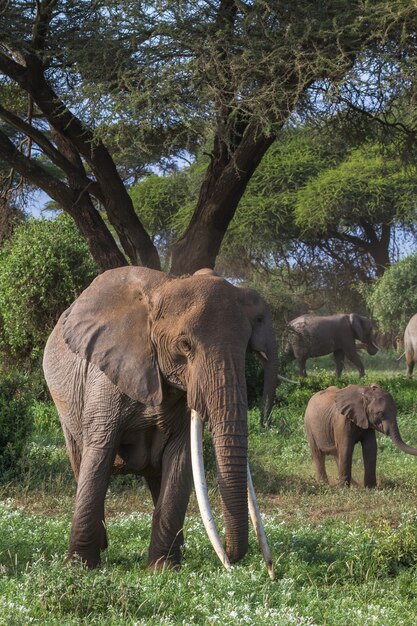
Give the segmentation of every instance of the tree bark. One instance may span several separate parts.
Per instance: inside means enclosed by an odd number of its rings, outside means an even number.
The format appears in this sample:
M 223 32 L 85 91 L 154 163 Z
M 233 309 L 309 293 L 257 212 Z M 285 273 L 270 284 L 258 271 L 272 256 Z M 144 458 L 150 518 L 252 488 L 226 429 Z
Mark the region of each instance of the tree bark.
M 375 264 L 375 272 L 378 278 L 382 276 L 391 263 L 389 253 L 389 247 L 391 235 L 391 226 L 388 224 L 381 224 L 381 235 L 379 237 L 374 226 L 362 219 L 361 224 L 367 239 L 352 235 L 335 231 L 329 231 L 328 235 L 340 241 L 348 243 L 367 254 L 372 258 Z
M 42 189 L 73 217 L 81 233 L 86 239 L 93 257 L 102 271 L 126 264 L 126 260 L 117 245 L 99 213 L 92 204 L 88 194 L 74 190 L 50 174 L 35 162 L 23 155 L 18 150 L 5 134 L 0 131 L 0 155 L 23 176 Z
M 39 109 L 55 132 L 55 137 L 59 135 L 72 146 L 73 150 L 79 155 L 79 164 L 82 157 L 92 169 L 100 189 L 100 198 L 107 213 L 110 222 L 115 229 L 124 250 L 132 263 L 144 265 L 156 269 L 160 269 L 159 255 L 152 241 L 134 211 L 131 199 L 118 173 L 114 162 L 104 145 L 94 138 L 92 131 L 83 124 L 65 105 L 47 82 L 42 61 L 36 54 L 25 55 L 26 66 L 17 63 L 6 55 L 0 53 L 0 70 L 18 83 L 33 99 Z M 68 205 L 63 205 L 65 211 Z M 127 263 L 124 258 L 122 264 Z M 92 191 L 85 188 L 86 192 Z
M 183 235 L 172 247 L 171 274 L 178 275 L 194 272 L 205 267 L 214 268 L 216 258 L 226 231 L 234 215 L 240 200 L 257 166 L 268 149 L 275 139 L 272 135 L 268 137 L 257 133 L 257 129 L 249 126 L 240 146 L 236 150 L 234 157 L 225 157 L 223 152 L 218 150 L 215 158 L 209 167 L 201 189 L 198 203 L 189 225 Z

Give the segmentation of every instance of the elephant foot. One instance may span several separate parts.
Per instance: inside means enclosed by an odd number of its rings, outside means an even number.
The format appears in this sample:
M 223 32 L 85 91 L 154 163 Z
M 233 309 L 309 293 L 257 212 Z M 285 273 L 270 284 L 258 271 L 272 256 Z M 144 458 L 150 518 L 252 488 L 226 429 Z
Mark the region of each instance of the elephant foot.
M 162 556 L 157 559 L 148 561 L 147 570 L 153 573 L 158 573 L 163 572 L 167 570 L 178 570 L 181 568 L 181 564 L 179 560 L 175 562 L 173 559 Z
M 108 547 L 108 541 L 106 528 L 104 522 L 103 523 L 100 535 L 100 551 L 105 551 Z
M 83 555 L 76 551 L 70 551 L 64 560 L 64 564 L 78 564 L 88 569 L 95 569 L 100 565 L 101 561 L 100 556 Z
M 339 477 L 339 478 L 336 485 L 338 487 L 342 487 L 350 488 L 352 482 L 352 478 Z

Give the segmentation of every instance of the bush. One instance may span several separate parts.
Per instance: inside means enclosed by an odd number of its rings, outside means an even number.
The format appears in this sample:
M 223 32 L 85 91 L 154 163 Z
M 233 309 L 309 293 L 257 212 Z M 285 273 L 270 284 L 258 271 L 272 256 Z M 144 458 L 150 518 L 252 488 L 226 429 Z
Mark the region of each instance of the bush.
M 263 369 L 261 364 L 254 353 L 248 353 L 246 357 L 246 363 L 245 372 L 247 389 L 248 407 L 250 408 L 259 407 L 261 402 L 263 389 Z
M 27 391 L 27 379 L 22 375 L 14 375 L 3 376 L 0 380 L 0 475 L 3 480 L 11 474 L 15 473 L 25 445 L 32 428 L 32 421 L 30 411 L 30 397 Z
M 76 229 L 71 219 L 66 216 L 62 216 L 54 220 L 30 220 L 18 226 L 13 236 L 0 250 L 0 342 L 3 353 L 21 359 L 29 357 L 31 361 L 38 361 L 48 335 L 62 312 L 92 280 L 97 273 L 97 269 L 85 242 Z
M 406 326 L 411 316 L 417 312 L 417 254 L 413 254 L 401 260 L 396 264 L 387 269 L 383 276 L 378 280 L 371 291 L 364 294 L 373 317 L 378 323 L 379 329 L 386 332 L 403 333 Z

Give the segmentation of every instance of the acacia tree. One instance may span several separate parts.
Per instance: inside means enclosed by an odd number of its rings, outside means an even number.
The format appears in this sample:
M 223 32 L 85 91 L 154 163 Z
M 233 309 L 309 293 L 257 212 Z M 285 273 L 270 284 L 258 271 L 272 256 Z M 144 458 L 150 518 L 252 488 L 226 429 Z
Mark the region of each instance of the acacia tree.
M 213 265 L 223 238 L 249 180 L 280 129 L 307 98 L 312 85 L 327 78 L 337 83 L 354 63 L 358 52 L 369 42 L 370 24 L 364 3 L 325 1 L 320 3 L 284 1 L 272 9 L 269 4 L 230 0 L 153 1 L 140 3 L 124 0 L 90 2 L 69 0 L 9 0 L 0 12 L 0 118 L 17 132 L 18 143 L 0 131 L 0 156 L 27 180 L 45 191 L 75 220 L 101 270 L 129 262 L 160 268 L 160 261 L 154 243 L 133 210 L 132 203 L 115 161 L 114 145 L 126 144 L 129 136 L 144 162 L 175 154 L 213 137 L 209 163 L 189 225 L 172 247 L 171 272 L 178 274 Z M 103 210 L 115 234 L 115 239 L 102 216 Z
M 354 249 L 364 261 L 363 266 L 369 266 L 366 257 L 372 261 L 373 273 L 380 277 L 395 258 L 394 245 L 394 233 L 414 232 L 417 220 L 416 206 L 417 196 L 417 184 L 415 168 L 410 166 L 406 168 L 399 158 L 383 154 L 375 144 L 365 144 L 360 148 L 356 148 L 338 165 L 325 169 L 298 191 L 294 211 L 295 222 L 306 239 L 310 238 L 313 243 L 336 260 L 340 258 L 338 248 L 333 242 L 341 242 L 349 249 Z

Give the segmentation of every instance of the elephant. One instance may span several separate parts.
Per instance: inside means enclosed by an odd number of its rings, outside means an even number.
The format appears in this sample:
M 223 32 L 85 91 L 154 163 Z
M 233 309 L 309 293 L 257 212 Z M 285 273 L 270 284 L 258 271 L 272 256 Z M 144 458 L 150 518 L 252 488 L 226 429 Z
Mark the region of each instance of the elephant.
M 407 325 L 404 334 L 404 351 L 400 358 L 405 354 L 407 369 L 407 374 L 410 379 L 413 373 L 415 363 L 417 360 L 417 314 L 412 316 Z
M 352 457 L 355 444 L 361 442 L 364 467 L 364 486 L 370 488 L 376 487 L 376 470 L 377 448 L 375 431 L 382 432 L 390 437 L 395 446 L 406 453 L 417 456 L 417 449 L 408 446 L 401 438 L 396 418 L 396 404 L 391 395 L 376 383 L 367 386 L 351 385 L 341 389 L 331 386 L 315 394 L 310 398 L 305 413 L 304 424 L 315 467 L 317 481 L 328 482 L 325 466 L 325 455 L 331 455 L 336 457 L 339 475 L 338 484 L 342 486 L 350 486 L 351 482 Z
M 363 363 L 358 354 L 355 341 L 359 340 L 366 347 L 368 354 L 375 355 L 379 347 L 374 343 L 372 323 L 367 317 L 352 313 L 326 316 L 318 316 L 305 314 L 289 322 L 284 349 L 284 354 L 289 358 L 295 358 L 298 364 L 300 376 L 306 377 L 306 360 L 311 357 L 321 356 L 333 353 L 336 365 L 336 375 L 338 379 L 343 371 L 345 355 L 357 368 L 361 378 L 365 372 Z
M 251 483 L 247 457 L 248 432 L 245 357 L 247 349 L 258 353 L 264 367 L 263 407 L 266 416 L 272 408 L 277 383 L 277 350 L 271 315 L 265 302 L 255 290 L 234 286 L 208 269 L 190 276 L 176 277 L 144 267 L 130 266 L 109 270 L 98 276 L 61 316 L 47 342 L 43 362 L 44 374 L 59 415 L 73 472 L 78 484 L 67 559 L 78 556 L 89 569 L 99 565 L 101 551 L 107 547 L 104 504 L 111 473 L 132 473 L 142 476 L 150 490 L 154 505 L 148 563 L 151 569 L 180 566 L 183 541 L 183 524 L 194 477 L 200 509 L 212 543 L 226 567 L 242 558 L 248 549 L 248 489 Z M 209 507 L 202 463 L 202 429 L 206 421 L 212 434 L 217 466 L 217 476 L 225 525 L 226 545 L 224 549 L 212 525 L 213 515 Z M 249 511 L 256 527 L 263 533 L 256 501 L 249 490 Z M 266 549 L 262 548 L 271 578 L 272 564 Z

